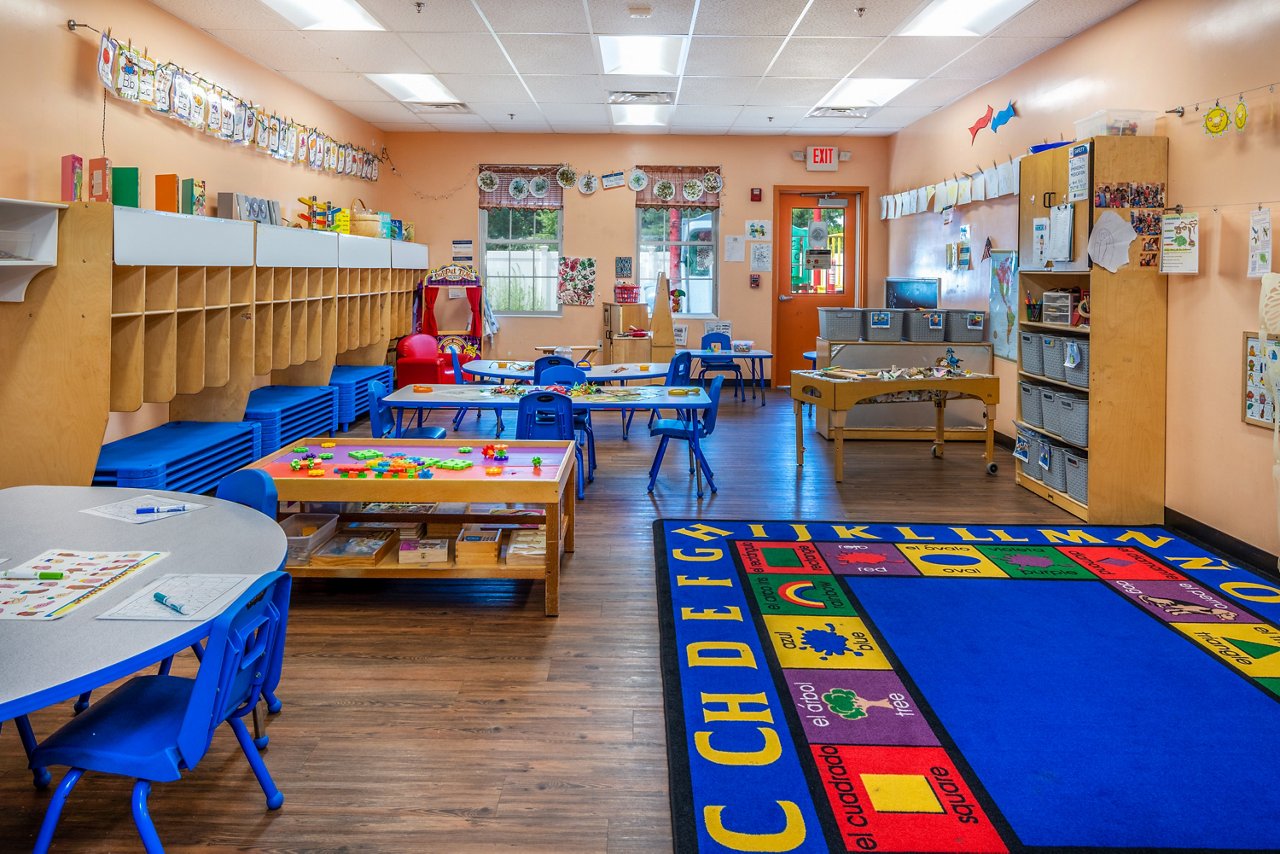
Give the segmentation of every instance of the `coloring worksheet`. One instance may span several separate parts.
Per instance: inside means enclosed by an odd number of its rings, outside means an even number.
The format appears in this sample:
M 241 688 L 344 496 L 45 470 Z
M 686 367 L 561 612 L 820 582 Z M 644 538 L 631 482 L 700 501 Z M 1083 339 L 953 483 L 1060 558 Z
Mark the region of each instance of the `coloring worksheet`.
M 157 579 L 135 595 L 100 615 L 96 619 L 163 621 L 201 621 L 209 619 L 223 611 L 257 576 L 238 574 L 167 574 Z M 157 593 L 161 594 L 169 605 L 158 600 Z
M 169 553 L 148 551 L 118 552 L 50 549 L 37 557 L 0 572 L 0 619 L 57 619 L 87 601 L 94 595 L 133 572 L 166 556 Z

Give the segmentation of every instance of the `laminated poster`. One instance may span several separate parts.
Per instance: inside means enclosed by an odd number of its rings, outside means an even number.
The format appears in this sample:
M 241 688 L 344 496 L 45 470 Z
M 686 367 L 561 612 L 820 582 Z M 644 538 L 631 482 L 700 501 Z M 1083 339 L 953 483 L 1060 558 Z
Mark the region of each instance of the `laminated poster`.
M 750 272 L 757 273 L 766 273 L 772 271 L 772 244 L 767 242 L 752 242 L 750 246 Z
M 1248 255 L 1248 278 L 1259 278 L 1273 269 L 1271 258 L 1272 253 L 1271 212 L 1269 208 L 1261 208 L 1250 213 L 1249 257 Z
M 1049 240 L 1047 254 L 1048 260 L 1057 261 L 1072 261 L 1072 244 L 1074 221 L 1073 205 L 1068 204 L 1054 206 L 1050 212 Z
M 1071 148 L 1068 164 L 1068 189 L 1066 201 L 1070 203 L 1089 200 L 1090 196 L 1089 181 L 1089 145 L 1085 143 Z
M 1031 257 L 1027 262 L 1032 269 L 1043 269 L 1048 259 L 1048 247 L 1050 220 L 1046 217 L 1033 218 L 1033 232 L 1031 252 Z
M 1161 241 L 1160 272 L 1167 274 L 1197 274 L 1199 255 L 1199 213 L 1189 212 L 1181 214 L 1169 214 L 1164 216 L 1161 229 Z

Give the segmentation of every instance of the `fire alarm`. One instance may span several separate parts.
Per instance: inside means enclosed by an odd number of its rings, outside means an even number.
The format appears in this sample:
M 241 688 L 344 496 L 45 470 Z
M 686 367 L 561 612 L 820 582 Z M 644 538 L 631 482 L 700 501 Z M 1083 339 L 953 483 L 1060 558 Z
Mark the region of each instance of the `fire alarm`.
M 749 286 L 752 288 L 759 288 L 761 283 L 761 278 L 759 274 L 750 274 L 749 279 Z
M 762 201 L 762 188 L 750 188 L 750 201 L 757 202 Z

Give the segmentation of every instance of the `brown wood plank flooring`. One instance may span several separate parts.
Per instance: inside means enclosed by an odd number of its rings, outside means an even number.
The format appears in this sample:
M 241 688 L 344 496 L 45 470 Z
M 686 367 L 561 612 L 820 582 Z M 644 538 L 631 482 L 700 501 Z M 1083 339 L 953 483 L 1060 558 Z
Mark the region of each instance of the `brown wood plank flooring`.
M 270 721 L 267 763 L 287 799 L 281 811 L 270 814 L 231 733 L 221 730 L 205 760 L 181 782 L 154 787 L 151 812 L 168 850 L 463 852 L 650 852 L 671 850 L 650 522 L 656 517 L 1067 524 L 1074 519 L 1014 485 L 1012 460 L 1003 452 L 998 476 L 984 475 L 979 443 L 949 443 L 945 462 L 932 459 L 922 442 L 846 442 L 847 478 L 838 488 L 831 478 L 831 446 L 808 428 L 805 475 L 795 477 L 791 402 L 774 390 L 767 408 L 726 398 L 708 452 L 721 492 L 698 501 L 682 447 L 673 444 L 653 497 L 644 491 L 655 444 L 637 416 L 634 437 L 623 443 L 617 414 L 596 415 L 600 471 L 578 508 L 577 550 L 563 567 L 560 617 L 543 617 L 541 583 L 510 581 L 337 582 L 301 580 L 295 585 L 281 696 L 286 709 Z M 130 782 L 91 774 L 74 790 L 55 838 L 55 851 L 141 851 L 129 810 Z M 0 851 L 29 850 L 49 799 L 32 788 L 16 733 L 6 725 L 0 747 Z M 37 736 L 47 735 L 70 716 L 68 703 L 33 716 Z M 469 417 L 460 435 L 491 436 L 492 415 Z M 174 670 L 192 672 L 189 654 Z

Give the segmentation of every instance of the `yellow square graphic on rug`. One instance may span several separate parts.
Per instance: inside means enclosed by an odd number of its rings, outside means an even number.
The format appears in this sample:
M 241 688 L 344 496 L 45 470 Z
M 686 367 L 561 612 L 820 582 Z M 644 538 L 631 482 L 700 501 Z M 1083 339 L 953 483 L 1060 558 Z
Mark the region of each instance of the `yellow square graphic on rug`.
M 763 615 L 764 620 L 781 667 L 788 668 L 888 670 L 892 667 L 872 637 L 864 621 L 853 617 L 830 617 L 791 615 Z
M 929 782 L 923 775 L 903 774 L 861 774 L 860 777 L 873 807 L 877 813 L 942 813 L 944 810 Z
M 1174 628 L 1237 669 L 1253 677 L 1280 677 L 1280 630 L 1265 624 L 1220 625 L 1200 623 L 1172 623 Z
M 973 546 L 925 543 L 896 544 L 903 553 L 925 576 L 944 577 L 982 577 L 1009 578 L 1005 572 Z

